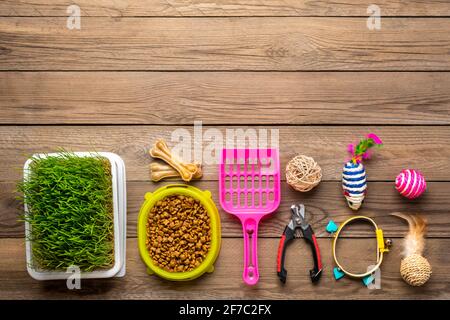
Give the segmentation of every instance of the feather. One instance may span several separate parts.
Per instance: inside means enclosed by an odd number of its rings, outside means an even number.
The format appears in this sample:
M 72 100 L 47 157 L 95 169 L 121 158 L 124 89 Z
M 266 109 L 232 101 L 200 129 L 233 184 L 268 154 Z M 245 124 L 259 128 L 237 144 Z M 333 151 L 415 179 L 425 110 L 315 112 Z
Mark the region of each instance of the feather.
M 399 213 L 392 213 L 391 215 L 398 217 L 407 221 L 409 226 L 409 233 L 405 236 L 403 244 L 404 246 L 402 254 L 405 258 L 414 254 L 422 255 L 424 249 L 425 241 L 425 236 L 424 238 L 427 223 L 425 219 L 420 216 L 416 215 L 410 215 Z
M 378 145 L 382 145 L 383 143 L 381 139 L 375 134 L 373 133 L 371 133 L 367 135 L 368 140 L 369 139 L 372 139 L 375 144 Z
M 354 155 L 355 149 L 355 144 L 349 144 L 347 148 L 347 151 L 352 155 Z
M 365 138 L 360 140 L 358 144 L 352 144 L 348 145 L 347 150 L 352 156 L 352 161 L 355 163 L 359 163 L 363 160 L 367 160 L 371 157 L 371 153 L 369 150 L 374 147 L 379 147 L 383 144 L 381 139 L 374 133 L 370 133 Z

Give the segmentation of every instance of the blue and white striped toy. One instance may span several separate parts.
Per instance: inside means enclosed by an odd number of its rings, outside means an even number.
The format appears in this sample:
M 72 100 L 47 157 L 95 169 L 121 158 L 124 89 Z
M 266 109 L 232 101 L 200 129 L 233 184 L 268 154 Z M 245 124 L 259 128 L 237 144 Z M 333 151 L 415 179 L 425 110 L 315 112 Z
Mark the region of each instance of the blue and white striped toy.
M 363 163 L 356 163 L 352 161 L 348 161 L 345 165 L 343 169 L 342 184 L 347 202 L 350 208 L 354 210 L 358 210 L 361 206 L 364 200 L 366 193 L 367 185 L 366 176 L 366 172 Z
M 361 162 L 370 158 L 370 154 L 369 149 L 375 146 L 382 146 L 382 141 L 378 136 L 372 133 L 370 133 L 357 144 L 350 144 L 348 147 L 348 151 L 352 156 L 351 160 L 344 165 L 342 179 L 342 184 L 344 192 L 344 195 L 350 208 L 357 211 L 361 206 L 367 193 L 367 177 L 364 165 Z

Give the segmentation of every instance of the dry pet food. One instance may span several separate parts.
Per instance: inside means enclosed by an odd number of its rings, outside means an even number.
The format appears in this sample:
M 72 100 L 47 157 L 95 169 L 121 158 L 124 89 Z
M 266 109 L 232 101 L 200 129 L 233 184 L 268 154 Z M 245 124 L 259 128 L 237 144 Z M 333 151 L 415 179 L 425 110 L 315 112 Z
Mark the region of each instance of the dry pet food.
M 146 245 L 151 258 L 156 266 L 169 272 L 186 272 L 191 271 L 201 264 L 209 252 L 211 243 L 210 218 L 206 210 L 200 202 L 189 196 L 177 195 L 173 195 L 165 198 L 157 202 L 150 211 L 146 227 L 147 233 Z

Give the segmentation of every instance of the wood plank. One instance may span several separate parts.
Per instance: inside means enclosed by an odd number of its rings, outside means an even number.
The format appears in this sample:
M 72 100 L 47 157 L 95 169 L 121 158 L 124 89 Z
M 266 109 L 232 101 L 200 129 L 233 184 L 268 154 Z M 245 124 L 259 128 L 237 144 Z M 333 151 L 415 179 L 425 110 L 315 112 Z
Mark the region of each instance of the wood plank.
M 381 30 L 369 30 L 366 25 L 366 18 L 304 18 L 286 17 L 281 24 L 278 18 L 207 18 L 181 18 L 177 19 L 157 18 L 152 19 L 100 18 L 83 19 L 81 30 L 68 30 L 65 18 L 6 18 L 0 20 L 0 70 L 234 70 L 366 70 L 450 70 L 450 44 L 450 19 L 424 19 L 420 18 L 384 19 Z
M 334 72 L 278 73 L 245 72 L 237 74 L 233 72 L 148 72 L 1 72 L 0 77 L 0 124 L 166 124 L 188 125 L 201 118 L 204 124 L 237 124 L 248 123 L 250 118 L 256 124 L 450 124 L 450 73 L 416 72 Z
M 246 126 L 239 127 L 229 126 L 227 127 L 215 127 L 228 142 L 236 141 L 234 134 L 226 137 L 228 129 L 242 129 L 241 134 L 238 130 L 232 132 L 243 138 L 247 136 L 251 144 L 256 145 L 256 136 L 260 133 L 258 129 L 267 129 L 267 133 L 270 138 L 273 129 L 279 129 L 279 140 L 281 159 L 281 168 L 285 168 L 288 161 L 298 153 L 306 154 L 316 159 L 323 169 L 323 180 L 341 180 L 342 167 L 347 158 L 347 144 L 359 139 L 369 132 L 376 132 L 383 140 L 385 144 L 383 148 L 375 153 L 374 158 L 366 162 L 366 170 L 371 181 L 393 181 L 398 173 L 406 167 L 421 169 L 428 181 L 450 181 L 450 149 L 446 146 L 450 138 L 450 126 L 427 127 L 405 126 L 307 126 L 251 127 L 255 136 L 244 134 L 251 133 Z M 164 138 L 172 148 L 179 143 L 171 143 L 172 133 L 184 133 L 179 130 L 185 128 L 194 140 L 193 127 L 161 126 L 0 126 L 0 181 L 15 181 L 21 178 L 22 167 L 28 156 L 40 152 L 53 152 L 61 147 L 75 151 L 108 151 L 117 153 L 124 159 L 127 169 L 127 178 L 132 181 L 149 181 L 149 165 L 153 160 L 147 153 L 157 138 Z M 217 166 L 213 164 L 204 164 L 204 180 L 217 180 Z M 207 155 L 207 147 L 212 141 L 204 139 L 203 146 Z M 214 127 L 202 126 L 202 133 Z M 191 142 L 192 148 L 202 142 Z M 264 135 L 260 134 L 259 139 L 263 139 Z M 272 142 L 269 137 L 268 144 Z
M 399 272 L 401 245 L 395 245 L 385 257 L 382 267 L 381 290 L 369 290 L 358 281 L 344 278 L 339 281 L 334 280 L 331 273 L 333 264 L 330 252 L 331 241 L 327 239 L 319 239 L 324 267 L 322 278 L 316 286 L 311 283 L 308 271 L 312 266 L 312 259 L 309 247 L 301 240 L 294 241 L 287 252 L 286 265 L 288 272 L 287 283 L 283 286 L 277 278 L 275 268 L 278 239 L 260 239 L 259 247 L 260 283 L 254 287 L 244 285 L 241 278 L 242 268 L 242 239 L 223 239 L 221 253 L 216 263 L 214 273 L 202 276 L 194 281 L 181 283 L 165 281 L 146 274 L 144 265 L 139 256 L 135 239 L 129 239 L 127 245 L 127 275 L 121 279 L 86 280 L 81 282 L 82 290 L 67 291 L 64 281 L 39 282 L 31 279 L 25 270 L 24 240 L 0 239 L 0 280 L 2 284 L 0 299 L 223 299 L 318 299 L 405 299 L 449 299 L 450 272 L 449 274 L 450 256 L 447 249 L 450 244 L 450 239 L 429 239 L 426 254 L 433 268 L 433 274 L 430 280 L 424 287 L 416 288 L 408 286 L 401 278 Z M 375 243 L 374 239 L 343 239 L 339 247 L 349 253 L 342 255 L 342 262 L 362 270 L 373 261 Z
M 184 17 L 189 16 L 289 16 L 365 16 L 367 12 L 367 7 L 373 3 L 369 0 L 344 0 L 327 2 L 323 1 L 315 2 L 304 0 L 273 0 L 268 2 L 252 0 L 192 0 L 188 1 L 180 0 L 130 0 L 126 1 L 96 0 L 77 0 L 76 3 L 81 9 L 84 16 L 117 16 L 121 17 L 130 16 L 180 16 Z M 377 0 L 376 4 L 381 8 L 382 16 L 450 16 L 450 3 L 440 0 L 417 0 L 413 1 L 401 0 Z M 0 16 L 67 16 L 66 8 L 74 3 L 69 0 L 35 0 L 31 3 L 27 0 L 3 0 L 0 4 Z
M 422 197 L 414 201 L 403 199 L 393 188 L 392 183 L 382 182 L 372 182 L 369 187 L 369 193 L 363 207 L 358 213 L 373 217 L 388 237 L 399 237 L 404 235 L 408 229 L 406 225 L 397 218 L 388 216 L 392 212 L 419 213 L 428 219 L 427 237 L 445 237 L 450 238 L 450 213 L 447 209 L 450 205 L 450 182 L 429 182 L 427 193 Z M 325 230 L 327 224 L 330 219 L 338 223 L 343 221 L 355 213 L 346 206 L 339 182 L 323 182 L 317 189 L 309 193 L 301 194 L 288 187 L 287 183 L 282 183 L 282 200 L 279 208 L 276 213 L 262 222 L 259 231 L 259 237 L 266 237 L 279 238 L 290 217 L 290 206 L 294 203 L 303 202 L 307 209 L 308 217 L 318 237 L 330 237 Z M 24 236 L 24 224 L 18 220 L 23 211 L 22 206 L 15 198 L 15 183 L 0 183 L 0 238 Z M 150 182 L 127 182 L 127 216 L 128 222 L 127 235 L 131 238 L 136 237 L 137 221 L 138 215 L 145 193 L 153 191 L 169 182 L 155 184 Z M 241 224 L 233 217 L 226 213 L 221 209 L 218 197 L 219 196 L 217 181 L 199 181 L 192 184 L 203 190 L 210 190 L 214 201 L 220 212 L 223 237 L 242 237 Z M 343 236 L 350 237 L 373 237 L 373 230 L 367 225 L 353 225 Z

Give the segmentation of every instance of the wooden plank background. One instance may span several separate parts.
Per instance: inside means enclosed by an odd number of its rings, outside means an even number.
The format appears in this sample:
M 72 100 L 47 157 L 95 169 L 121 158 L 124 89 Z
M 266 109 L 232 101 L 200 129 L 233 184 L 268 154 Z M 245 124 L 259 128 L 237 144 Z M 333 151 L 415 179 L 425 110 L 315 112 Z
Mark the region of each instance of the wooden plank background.
M 381 31 L 366 28 L 367 8 L 373 1 L 357 0 L 327 1 L 185 0 L 77 0 L 82 12 L 81 30 L 67 30 L 66 23 L 68 0 L 0 1 L 0 268 L 1 298 L 54 299 L 177 299 L 181 298 L 264 299 L 449 299 L 450 183 L 450 29 L 450 2 L 435 0 L 378 0 L 382 16 Z M 214 273 L 188 283 L 172 283 L 148 276 L 138 254 L 136 239 L 136 219 L 144 194 L 168 183 L 150 183 L 148 150 L 156 138 L 171 140 L 172 131 L 182 128 L 191 133 L 194 121 L 202 121 L 203 129 L 217 128 L 225 135 L 227 129 L 279 130 L 282 168 L 297 152 L 313 156 L 322 166 L 324 177 L 319 187 L 305 195 L 295 192 L 282 181 L 282 202 L 276 214 L 261 223 L 259 244 L 261 281 L 256 288 L 245 287 L 241 279 L 242 243 L 240 223 L 221 210 L 223 245 Z M 122 279 L 82 281 L 82 290 L 71 292 L 60 281 L 40 282 L 32 280 L 26 273 L 21 205 L 16 199 L 15 184 L 20 180 L 23 163 L 32 153 L 56 151 L 60 147 L 75 151 L 95 150 L 116 152 L 126 161 L 128 208 L 127 276 Z M 361 213 L 373 217 L 395 244 L 382 266 L 382 290 L 368 290 L 356 281 L 345 279 L 337 282 L 332 279 L 331 239 L 324 229 L 330 218 L 340 223 L 354 213 L 345 204 L 339 181 L 347 144 L 372 131 L 380 135 L 386 145 L 366 164 L 369 177 L 369 193 Z M 307 273 L 313 262 L 304 240 L 296 240 L 288 252 L 288 283 L 283 287 L 275 276 L 275 259 L 278 239 L 289 217 L 288 207 L 295 202 L 304 202 L 312 216 L 312 223 L 319 239 L 325 267 L 323 278 L 317 286 L 312 286 Z M 426 255 L 433 265 L 433 277 L 424 288 L 411 288 L 399 276 L 401 243 L 408 227 L 388 214 L 394 211 L 419 212 L 429 220 Z M 373 260 L 375 242 L 368 226 L 357 225 L 346 233 L 342 243 L 342 258 L 361 270 Z M 401 198 L 392 186 L 396 174 L 406 166 L 423 170 L 428 182 L 428 192 L 415 202 Z M 217 168 L 213 165 L 204 165 L 205 177 L 192 185 L 211 191 L 217 205 Z
M 366 25 L 367 18 L 291 17 L 271 17 L 189 18 L 131 18 L 87 17 L 83 20 L 81 33 L 65 27 L 67 18 L 4 17 L 0 20 L 1 42 L 0 70 L 158 70 L 162 71 L 173 70 L 224 70 L 274 71 L 359 70 L 449 70 L 450 52 L 450 19 L 405 18 L 401 19 L 384 19 L 382 30 L 369 30 Z
M 224 239 L 219 257 L 216 263 L 214 272 L 188 283 L 170 282 L 146 274 L 145 266 L 140 259 L 135 237 L 127 240 L 127 276 L 122 279 L 106 279 L 86 280 L 81 282 L 82 290 L 66 290 L 64 281 L 39 282 L 30 280 L 28 274 L 22 270 L 25 266 L 24 255 L 24 241 L 17 239 L 0 239 L 0 257 L 3 261 L 0 265 L 0 279 L 2 283 L 2 298 L 15 299 L 147 299 L 252 299 L 384 299 L 388 297 L 392 299 L 448 299 L 448 284 L 449 280 L 448 265 L 450 261 L 447 248 L 450 244 L 449 239 L 432 239 L 428 241 L 428 255 L 433 257 L 433 276 L 425 287 L 411 288 L 399 277 L 400 255 L 400 246 L 395 246 L 387 256 L 382 268 L 382 290 L 368 290 L 360 282 L 345 278 L 337 282 L 332 278 L 332 267 L 325 268 L 319 285 L 312 285 L 309 274 L 312 264 L 308 245 L 299 238 L 290 246 L 287 254 L 286 268 L 288 272 L 287 284 L 283 286 L 274 273 L 278 239 L 261 238 L 259 242 L 260 257 L 260 284 L 255 287 L 248 287 L 241 281 L 242 269 L 240 264 L 243 248 L 242 239 Z M 342 257 L 343 263 L 351 261 L 356 270 L 364 270 L 368 265 L 374 263 L 375 239 L 342 239 L 341 249 L 355 254 Z M 323 252 L 331 252 L 331 241 L 327 239 L 319 239 L 319 245 Z M 327 267 L 332 265 L 331 255 L 325 254 L 322 261 Z
M 280 159 L 282 167 L 298 152 L 310 155 L 319 161 L 323 170 L 324 180 L 340 180 L 344 160 L 348 157 L 346 149 L 348 144 L 368 132 L 375 131 L 384 139 L 385 145 L 382 152 L 377 152 L 372 161 L 367 161 L 366 166 L 369 181 L 393 181 L 395 177 L 405 166 L 405 158 L 408 166 L 420 168 L 430 181 L 450 181 L 450 149 L 444 145 L 444 141 L 450 141 L 450 127 L 446 126 L 281 126 L 277 127 L 271 126 L 238 126 L 217 127 L 226 139 L 226 129 L 242 129 L 244 133 L 249 129 L 254 129 L 257 134 L 259 129 L 266 129 L 270 137 L 271 130 L 279 130 L 280 152 Z M 128 179 L 136 181 L 149 180 L 149 164 L 153 161 L 148 152 L 156 138 L 163 138 L 170 142 L 173 130 L 185 129 L 194 136 L 192 126 L 138 126 L 134 125 L 96 126 L 34 126 L 4 126 L 0 127 L 2 157 L 0 159 L 0 174 L 7 180 L 15 180 L 21 177 L 21 169 L 27 158 L 37 151 L 50 152 L 62 147 L 74 151 L 87 150 L 117 152 L 126 162 Z M 217 180 L 217 165 L 204 164 L 204 179 Z M 220 117 L 225 120 L 233 115 L 225 113 Z M 203 147 L 209 145 L 210 141 L 204 140 Z M 204 133 L 211 126 L 203 126 Z M 250 138 L 250 142 L 257 142 Z
M 266 72 L 46 72 L 1 72 L 0 77 L 0 124 L 125 124 L 192 125 L 193 121 L 199 119 L 208 124 L 247 124 L 251 118 L 254 123 L 270 125 L 325 124 L 351 125 L 390 124 L 394 125 L 433 124 L 446 125 L 450 119 L 450 73 L 442 72 L 298 72 L 292 73 Z M 61 91 L 61 83 L 65 83 L 65 89 Z M 232 115 L 224 119 L 224 114 Z M 177 113 L 172 111 L 177 106 Z
M 305 0 L 273 0 L 264 2 L 259 0 L 169 0 L 77 0 L 76 2 L 81 8 L 83 15 L 94 16 L 131 17 L 137 16 L 156 17 L 185 17 L 236 16 L 366 16 L 368 6 L 374 3 L 370 0 L 311 1 Z M 448 4 L 441 0 L 416 0 L 412 1 L 402 0 L 377 0 L 376 4 L 382 7 L 382 16 L 450 16 L 450 11 Z M 31 4 L 29 0 L 3 0 L 0 4 L 0 16 L 66 16 L 67 7 L 74 3 L 69 0 L 33 0 Z

